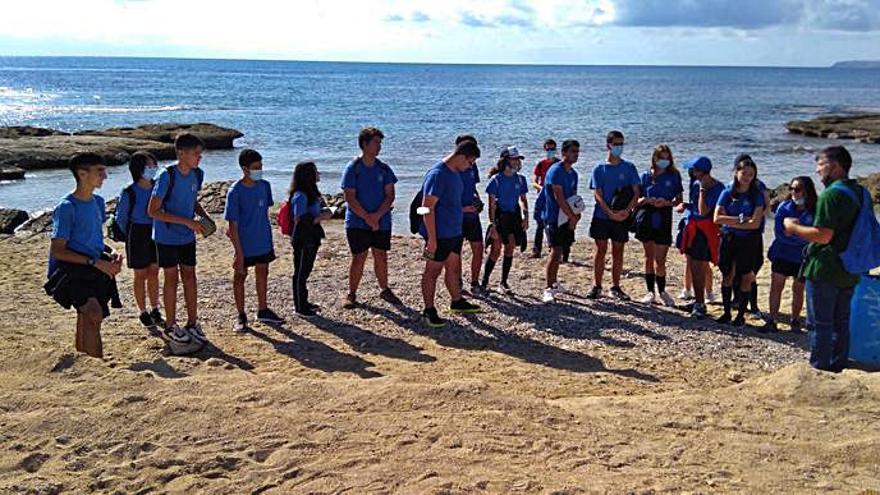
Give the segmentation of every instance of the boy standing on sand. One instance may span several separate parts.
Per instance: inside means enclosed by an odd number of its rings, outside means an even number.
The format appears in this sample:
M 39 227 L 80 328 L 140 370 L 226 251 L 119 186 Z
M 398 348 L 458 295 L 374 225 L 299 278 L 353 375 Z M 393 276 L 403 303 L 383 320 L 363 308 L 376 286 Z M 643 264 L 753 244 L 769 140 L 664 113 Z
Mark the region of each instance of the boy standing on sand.
M 479 282 L 483 259 L 484 249 L 483 231 L 477 207 L 479 199 L 476 184 L 480 182 L 478 167 L 475 163 L 466 170 L 460 173 L 463 187 L 462 200 L 463 215 L 462 226 L 463 237 L 469 244 L 471 248 L 470 295 L 475 296 L 484 295 L 484 291 Z M 455 143 L 456 147 L 464 141 L 472 141 L 476 146 L 477 142 L 475 137 L 469 134 L 457 136 Z
M 579 142 L 575 140 L 565 140 L 562 146 L 562 161 L 551 166 L 547 173 L 544 187 L 541 194 L 544 202 L 542 217 L 545 227 L 550 253 L 546 267 L 546 287 L 541 300 L 545 303 L 555 302 L 555 298 L 558 288 L 557 280 L 559 265 L 562 259 L 564 250 L 569 248 L 574 243 L 576 226 L 582 215 L 573 210 L 568 200 L 577 194 L 578 174 L 573 168 L 579 157 Z M 566 220 L 561 225 L 559 221 L 560 213 L 564 214 Z
M 272 239 L 272 231 L 268 214 L 268 208 L 274 204 L 270 184 L 263 179 L 262 157 L 256 150 L 246 149 L 239 154 L 238 160 L 244 176 L 229 188 L 225 206 L 224 218 L 230 223 L 228 233 L 234 249 L 233 275 L 233 292 L 238 315 L 233 326 L 234 331 L 244 331 L 248 324 L 245 309 L 245 283 L 249 267 L 255 267 L 258 308 L 256 317 L 258 321 L 273 324 L 281 323 L 285 321 L 268 308 L 267 291 L 269 264 L 276 259 Z
M 596 204 L 590 228 L 590 236 L 596 241 L 596 251 L 594 257 L 594 286 L 587 297 L 595 300 L 602 296 L 602 282 L 609 238 L 612 243 L 612 286 L 610 290 L 612 296 L 621 301 L 629 301 L 630 297 L 619 287 L 622 270 L 625 244 L 629 239 L 627 220 L 634 209 L 640 194 L 640 178 L 636 167 L 631 163 L 621 158 L 624 147 L 624 135 L 619 131 L 613 130 L 606 135 L 607 160 L 594 167 L 589 187 L 594 190 Z
M 77 314 L 75 345 L 76 350 L 98 358 L 104 357 L 100 332 L 102 320 L 109 315 L 108 303 L 115 295 L 118 300 L 114 278 L 121 270 L 122 257 L 103 243 L 103 224 L 106 217 L 104 199 L 94 193 L 95 189 L 100 188 L 106 178 L 106 162 L 101 156 L 91 153 L 82 153 L 70 158 L 69 167 L 76 180 L 76 189 L 64 197 L 54 210 L 49 262 L 49 279 L 45 287 L 47 293 L 65 308 L 75 307 Z
M 174 140 L 178 163 L 167 167 L 159 173 L 150 199 L 148 213 L 154 219 L 153 238 L 157 246 L 158 263 L 164 274 L 163 300 L 166 311 L 166 325 L 162 336 L 168 341 L 179 345 L 202 344 L 207 340 L 197 320 L 196 234 L 205 234 L 205 227 L 193 218 L 197 214 L 205 219 L 209 216 L 198 201 L 198 193 L 203 184 L 204 172 L 198 168 L 204 147 L 202 140 L 191 133 L 183 133 Z M 176 322 L 178 276 L 183 279 L 184 296 L 188 322 L 182 330 Z
M 423 217 L 420 232 L 426 243 L 424 255 L 426 259 L 426 263 L 421 282 L 424 305 L 423 316 L 429 327 L 440 328 L 445 326 L 445 320 L 440 317 L 435 307 L 436 282 L 441 272 L 445 270 L 445 283 L 451 298 L 450 311 L 460 313 L 476 313 L 480 311 L 479 307 L 465 300 L 461 295 L 461 250 L 463 241 L 462 230 L 462 194 L 463 186 L 460 173 L 470 169 L 480 155 L 479 147 L 472 141 L 467 140 L 460 143 L 453 152 L 429 170 L 425 176 L 422 188 L 423 197 L 422 206 L 428 211 Z
M 539 161 L 536 165 L 533 172 L 533 185 L 538 196 L 535 205 L 534 218 L 536 225 L 532 254 L 528 257 L 534 259 L 540 258 L 542 249 L 545 225 L 542 216 L 543 200 L 541 193 L 544 186 L 546 175 L 550 167 L 561 160 L 557 156 L 557 145 L 554 139 L 546 139 L 543 145 L 546 157 Z M 563 251 L 563 262 L 567 262 L 569 254 L 568 248 Z
M 345 222 L 346 235 L 352 256 L 349 272 L 349 291 L 343 304 L 344 309 L 354 309 L 357 305 L 357 292 L 363 273 L 368 251 L 372 253 L 377 281 L 381 290 L 378 297 L 395 306 L 403 303 L 393 292 L 388 285 L 388 273 L 387 256 L 391 246 L 391 232 L 392 228 L 391 211 L 395 198 L 395 184 L 398 180 L 391 167 L 378 159 L 384 134 L 378 129 L 370 127 L 361 130 L 358 137 L 358 144 L 362 154 L 347 165 L 343 174 L 341 187 L 344 192 L 347 207 Z

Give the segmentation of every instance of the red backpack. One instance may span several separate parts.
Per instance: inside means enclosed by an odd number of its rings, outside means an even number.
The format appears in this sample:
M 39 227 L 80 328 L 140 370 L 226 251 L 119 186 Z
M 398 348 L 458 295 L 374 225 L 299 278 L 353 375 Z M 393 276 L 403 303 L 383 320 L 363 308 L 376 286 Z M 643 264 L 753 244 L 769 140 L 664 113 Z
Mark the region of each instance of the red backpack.
M 277 215 L 277 222 L 282 234 L 286 236 L 292 235 L 291 208 L 290 201 L 286 199 L 281 205 Z

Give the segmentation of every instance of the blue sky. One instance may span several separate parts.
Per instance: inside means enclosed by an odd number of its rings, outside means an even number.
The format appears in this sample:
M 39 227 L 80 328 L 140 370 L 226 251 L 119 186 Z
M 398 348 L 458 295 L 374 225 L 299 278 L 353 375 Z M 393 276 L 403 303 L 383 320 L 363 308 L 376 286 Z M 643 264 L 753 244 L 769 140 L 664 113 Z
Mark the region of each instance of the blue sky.
M 370 2 L 347 0 L 304 0 L 285 2 L 270 0 L 102 0 L 32 1 L 4 4 L 0 18 L 0 55 L 53 55 L 142 56 L 459 63 L 695 65 L 756 65 L 825 66 L 839 60 L 880 59 L 880 0 L 453 0 L 374 0 Z

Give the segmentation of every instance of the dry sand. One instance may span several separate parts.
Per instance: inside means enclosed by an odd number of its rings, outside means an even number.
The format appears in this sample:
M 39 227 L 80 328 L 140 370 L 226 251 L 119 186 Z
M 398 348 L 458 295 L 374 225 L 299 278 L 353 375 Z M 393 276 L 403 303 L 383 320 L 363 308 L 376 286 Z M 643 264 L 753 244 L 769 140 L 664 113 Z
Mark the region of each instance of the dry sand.
M 820 492 L 865 493 L 880 489 L 880 376 L 852 370 L 833 376 L 806 366 L 806 337 L 785 331 L 771 336 L 687 320 L 681 311 L 585 299 L 593 274 L 587 263 L 562 267 L 561 280 L 574 292 L 550 307 L 539 303 L 543 269 L 518 255 L 511 281 L 518 295 L 482 301 L 486 314 L 452 318 L 453 325 L 441 331 L 428 330 L 419 320 L 420 241 L 407 237 L 395 238 L 391 261 L 393 286 L 408 306 L 398 309 L 379 301 L 373 276 L 367 273 L 360 295 L 364 307 L 347 313 L 337 306 L 346 284 L 348 254 L 338 228 L 331 229 L 310 283 L 314 300 L 323 306 L 322 318 L 303 322 L 292 315 L 290 247 L 276 238 L 279 261 L 272 265 L 269 303 L 289 320 L 278 329 L 255 323 L 247 333 L 233 334 L 229 245 L 222 233 L 199 244 L 200 311 L 203 325 L 214 345 L 193 358 L 165 356 L 161 342 L 141 328 L 131 301 L 129 272 L 120 277 L 127 308 L 116 311 L 104 324 L 105 361 L 73 353 L 73 313 L 58 308 L 42 291 L 48 242 L 44 237 L 0 239 L 0 315 L 0 493 L 497 493 Z M 640 296 L 639 246 L 633 242 L 628 249 L 626 290 Z M 682 258 L 672 255 L 669 292 L 678 293 Z M 575 260 L 584 261 L 591 250 L 583 240 L 574 246 Z M 253 312 L 252 277 L 247 290 Z M 442 288 L 440 308 L 449 303 Z

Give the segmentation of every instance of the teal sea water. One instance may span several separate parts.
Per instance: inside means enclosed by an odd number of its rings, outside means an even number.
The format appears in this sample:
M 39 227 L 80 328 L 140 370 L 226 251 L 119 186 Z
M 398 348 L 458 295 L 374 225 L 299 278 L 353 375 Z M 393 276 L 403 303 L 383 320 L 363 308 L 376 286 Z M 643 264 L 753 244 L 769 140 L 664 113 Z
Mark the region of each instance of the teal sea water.
M 669 143 L 678 161 L 698 153 L 708 155 L 716 164 L 716 176 L 728 180 L 735 154 L 748 151 L 759 164 L 761 178 L 772 187 L 800 174 L 814 175 L 813 154 L 831 142 L 786 134 L 784 122 L 830 112 L 880 111 L 880 70 L 779 68 L 427 65 L 208 60 L 97 58 L 0 58 L 0 125 L 36 125 L 70 131 L 159 122 L 211 122 L 240 129 L 245 135 L 236 146 L 257 148 L 265 157 L 266 177 L 272 182 L 277 195 L 288 186 L 293 164 L 308 159 L 320 164 L 323 192 L 338 192 L 340 174 L 346 162 L 357 153 L 356 135 L 361 126 L 378 126 L 387 134 L 381 158 L 395 168 L 399 178 L 398 213 L 418 187 L 423 172 L 451 149 L 455 135 L 469 131 L 478 137 L 485 154 L 479 163 L 484 176 L 503 145 L 514 144 L 525 154 L 528 171 L 541 156 L 541 142 L 548 137 L 581 141 L 581 191 L 584 195 L 590 168 L 604 156 L 604 134 L 613 127 L 627 134 L 626 158 L 644 170 L 654 144 Z M 69 171 L 33 171 L 24 182 L 0 184 L 0 205 L 35 210 L 52 206 L 71 186 Z M 209 152 L 202 161 L 209 181 L 239 177 L 236 159 L 238 150 Z M 880 146 L 845 142 L 855 157 L 857 175 L 880 171 Z M 113 198 L 129 179 L 126 167 L 116 167 L 100 193 Z M 403 230 L 405 215 L 397 213 L 397 231 Z

